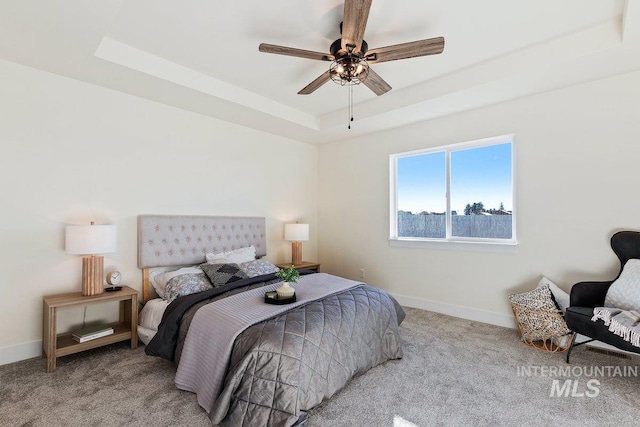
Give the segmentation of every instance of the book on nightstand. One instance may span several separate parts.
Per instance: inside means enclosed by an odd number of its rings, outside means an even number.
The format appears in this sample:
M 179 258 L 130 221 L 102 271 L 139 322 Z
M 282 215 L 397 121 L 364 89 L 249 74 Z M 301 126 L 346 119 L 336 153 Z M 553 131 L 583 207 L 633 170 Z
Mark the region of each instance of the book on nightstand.
M 113 334 L 114 332 L 113 328 L 109 326 L 97 326 L 84 329 L 76 332 L 72 334 L 72 338 L 77 342 L 81 343 Z

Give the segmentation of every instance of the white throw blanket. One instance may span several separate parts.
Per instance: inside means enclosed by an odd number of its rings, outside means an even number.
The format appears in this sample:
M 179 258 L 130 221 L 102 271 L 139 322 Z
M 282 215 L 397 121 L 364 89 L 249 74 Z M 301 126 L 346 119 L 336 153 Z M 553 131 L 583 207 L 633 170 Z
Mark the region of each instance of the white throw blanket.
M 632 311 L 627 311 L 614 308 L 604 307 L 596 307 L 594 310 L 594 314 L 591 320 L 595 322 L 600 319 L 604 321 L 605 326 L 609 326 L 609 330 L 635 346 L 640 348 L 640 312 L 631 310 Z
M 178 388 L 196 393 L 199 404 L 209 413 L 216 398 L 221 392 L 229 360 L 235 339 L 241 332 L 253 325 L 304 304 L 362 285 L 362 283 L 323 273 L 301 276 L 297 284 L 291 286 L 296 289 L 297 299 L 295 303 L 284 305 L 273 305 L 264 303 L 264 293 L 278 288 L 282 283 L 279 283 L 247 291 L 212 302 L 199 309 L 194 317 L 187 335 L 174 382 Z

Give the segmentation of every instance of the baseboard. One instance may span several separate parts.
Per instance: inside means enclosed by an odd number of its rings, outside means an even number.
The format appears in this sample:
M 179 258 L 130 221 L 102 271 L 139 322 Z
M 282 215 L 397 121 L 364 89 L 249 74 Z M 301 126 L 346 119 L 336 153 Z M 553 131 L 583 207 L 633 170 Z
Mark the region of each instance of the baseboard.
M 42 354 L 42 340 L 34 341 L 0 348 L 0 366 L 36 357 L 40 357 Z
M 513 316 L 494 312 L 439 302 L 408 296 L 395 294 L 391 293 L 401 305 L 409 307 L 422 309 L 456 317 L 509 328 L 517 328 Z
M 516 328 L 515 322 L 512 316 L 483 310 L 433 301 L 404 295 L 392 294 L 401 305 L 439 313 L 469 320 L 511 328 Z M 23 360 L 42 356 L 42 340 L 37 341 L 29 342 L 0 348 L 0 365 L 3 365 Z

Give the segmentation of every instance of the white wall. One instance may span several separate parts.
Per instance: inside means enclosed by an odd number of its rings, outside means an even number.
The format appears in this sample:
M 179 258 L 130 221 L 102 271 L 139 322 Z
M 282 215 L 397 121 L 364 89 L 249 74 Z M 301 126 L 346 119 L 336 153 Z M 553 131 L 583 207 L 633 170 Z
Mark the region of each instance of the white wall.
M 291 246 L 282 240 L 282 223 L 297 219 L 311 223 L 312 239 L 304 244 L 305 258 L 322 261 L 322 270 L 352 278 L 364 267 L 367 282 L 400 295 L 405 303 L 503 324 L 510 316 L 506 294 L 532 288 L 543 273 L 567 289 L 575 280 L 612 278 L 618 264 L 608 245 L 609 236 L 618 229 L 640 229 L 636 166 L 640 153 L 640 72 L 633 73 L 321 147 L 307 145 L 8 62 L 0 61 L 0 328 L 0 364 L 39 355 L 42 324 L 42 295 L 79 290 L 81 260 L 64 253 L 64 225 L 92 221 L 118 225 L 118 252 L 105 256 L 105 270 L 118 269 L 124 273 L 124 282 L 140 290 L 140 273 L 136 265 L 136 215 L 144 213 L 177 214 L 263 215 L 267 217 L 269 259 L 275 262 L 289 260 Z M 516 138 L 518 231 L 519 249 L 516 254 L 460 252 L 390 247 L 388 243 L 389 154 L 515 132 Z M 61 316 L 62 330 L 82 322 L 83 310 L 68 310 Z M 112 315 L 113 307 L 90 306 L 86 320 Z
M 81 258 L 64 254 L 64 228 L 66 224 L 97 222 L 117 224 L 118 230 L 118 253 L 105 255 L 105 272 L 115 268 L 123 272 L 125 284 L 141 290 L 141 275 L 136 264 L 136 216 L 140 214 L 189 214 L 263 216 L 267 217 L 268 259 L 276 263 L 290 260 L 290 244 L 282 239 L 283 223 L 299 219 L 311 224 L 311 240 L 303 245 L 306 259 L 316 259 L 317 147 L 234 125 L 218 120 L 0 60 L 0 248 L 0 364 L 39 355 L 42 332 L 42 296 L 80 290 Z M 82 322 L 82 310 L 61 311 L 61 328 L 65 329 Z M 114 307 L 89 306 L 86 320 L 114 314 Z
M 402 296 L 401 301 L 408 304 L 508 326 L 512 317 L 506 297 L 510 293 L 534 288 L 542 274 L 548 276 L 567 291 L 575 281 L 613 278 L 619 265 L 609 246 L 610 235 L 620 229 L 640 229 L 640 206 L 638 168 L 640 156 L 640 72 L 628 74 L 492 106 L 394 130 L 321 147 L 319 157 L 318 219 L 319 223 L 319 254 L 324 270 L 355 279 L 361 267 L 366 269 L 365 281 Z M 518 252 L 514 254 L 486 253 L 390 247 L 388 242 L 389 224 L 389 154 L 467 141 L 511 133 L 516 134 L 516 187 Z

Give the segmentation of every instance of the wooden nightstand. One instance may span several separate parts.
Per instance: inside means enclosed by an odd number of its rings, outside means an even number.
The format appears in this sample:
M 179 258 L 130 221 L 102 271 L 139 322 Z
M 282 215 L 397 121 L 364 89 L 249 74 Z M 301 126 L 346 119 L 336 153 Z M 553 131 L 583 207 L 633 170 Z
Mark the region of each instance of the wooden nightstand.
M 90 296 L 83 296 L 78 292 L 45 296 L 43 300 L 43 352 L 47 359 L 47 372 L 55 371 L 57 357 L 63 356 L 121 341 L 131 339 L 131 349 L 137 348 L 138 341 L 137 336 L 138 310 L 138 291 L 124 285 L 122 290 Z M 81 343 L 76 342 L 72 337 L 72 333 L 57 335 L 56 330 L 56 318 L 57 310 L 61 308 L 94 304 L 115 301 L 120 301 L 120 321 L 109 325 L 113 327 L 114 333 L 110 335 Z
M 319 272 L 319 269 L 321 264 L 319 263 L 304 261 L 302 261 L 302 264 L 295 266 L 296 270 L 311 270 L 317 273 Z M 290 263 L 284 263 L 276 264 L 277 267 L 282 269 L 284 268 L 288 268 L 292 266 L 293 265 L 289 262 Z

